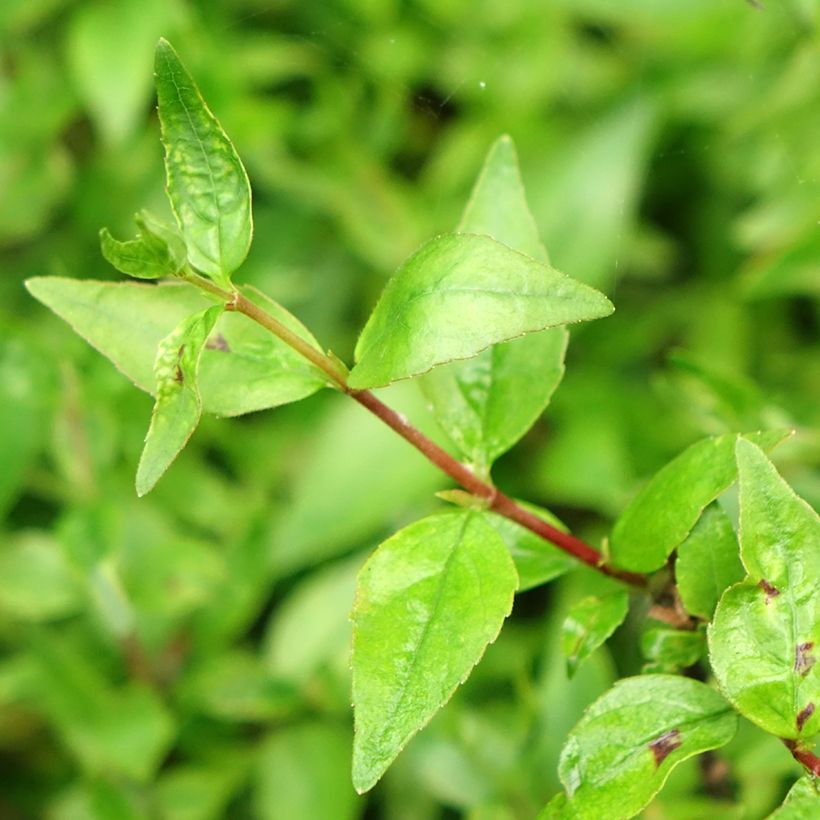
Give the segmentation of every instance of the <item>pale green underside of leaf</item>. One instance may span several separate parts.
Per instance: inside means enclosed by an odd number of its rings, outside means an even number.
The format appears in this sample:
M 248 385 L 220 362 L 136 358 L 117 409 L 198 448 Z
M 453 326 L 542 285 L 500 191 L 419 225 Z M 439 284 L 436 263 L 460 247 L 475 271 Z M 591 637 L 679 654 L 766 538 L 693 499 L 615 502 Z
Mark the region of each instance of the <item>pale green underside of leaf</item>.
M 187 318 L 164 339 L 160 342 L 154 366 L 157 394 L 149 428 L 137 470 L 136 485 L 137 495 L 142 496 L 149 492 L 186 444 L 199 422 L 203 409 L 197 380 L 200 357 L 207 339 L 224 307 L 215 305 Z
M 184 283 L 152 285 L 133 282 L 114 283 L 53 277 L 41 277 L 27 280 L 26 285 L 32 295 L 69 323 L 76 332 L 110 360 L 140 388 L 153 395 L 156 391 L 153 364 L 159 342 L 186 316 L 208 306 L 209 302 L 196 288 Z M 277 338 L 245 317 L 234 313 L 225 313 L 218 321 L 200 362 L 199 383 L 204 412 L 225 416 L 235 416 L 292 402 L 312 394 L 326 384 L 325 376 Z M 319 349 L 318 344 L 304 327 L 283 308 L 252 289 L 246 288 L 243 292 L 295 332 Z
M 352 670 L 355 729 L 352 782 L 359 793 L 371 789 L 412 736 L 423 727 L 468 676 L 490 642 L 494 640 L 511 608 L 517 581 L 515 569 L 504 542 L 480 513 L 466 510 L 430 516 L 407 527 L 383 543 L 360 571 L 352 618 L 354 625 Z
M 735 433 L 702 440 L 694 444 L 662 468 L 636 496 L 617 521 L 612 531 L 609 550 L 613 565 L 633 571 L 650 572 L 662 566 L 670 554 L 689 534 L 706 506 L 717 498 L 736 479 L 737 471 L 734 455 Z M 768 451 L 789 435 L 789 431 L 766 431 L 744 434 L 745 438 L 759 443 Z
M 486 236 L 453 233 L 433 239 L 408 259 L 388 284 L 356 345 L 356 365 L 351 373 L 350 385 L 359 388 L 382 386 L 396 380 L 418 375 L 448 361 L 470 358 L 491 345 L 554 326 L 600 318 L 613 312 L 612 304 L 602 294 L 525 255 L 516 252 Z
M 195 268 L 223 283 L 227 282 L 231 273 L 244 261 L 250 246 L 252 235 L 251 190 L 247 175 L 236 151 L 220 125 L 205 103 L 195 83 L 168 42 L 160 39 L 155 56 L 155 65 L 158 106 L 165 156 L 168 196 L 187 244 L 189 260 Z
M 784 738 L 809 738 L 820 732 L 820 666 L 817 662 L 820 639 L 820 522 L 815 512 L 791 490 L 759 448 L 741 439 L 736 446 L 739 472 L 741 556 L 749 577 L 724 592 L 708 634 L 711 662 L 722 691 L 744 716 L 771 733 Z
M 691 756 L 723 746 L 733 738 L 737 725 L 737 716 L 717 692 L 700 682 L 671 675 L 646 675 L 622 680 L 593 704 L 569 735 L 561 755 L 559 775 L 567 791 L 569 816 L 592 820 L 633 817 L 646 805 L 662 787 L 674 767 Z
M 685 540 L 680 544 L 675 565 L 675 576 L 681 600 L 689 613 L 710 620 L 721 594 L 731 585 L 742 579 L 745 573 L 739 557 L 739 545 L 729 518 L 717 504 L 713 503 L 705 509 L 700 519 Z
M 582 599 L 571 607 L 562 625 L 560 640 L 561 650 L 566 659 L 568 676 L 572 677 L 577 670 L 578 666 L 609 638 L 627 616 L 629 600 L 626 590 L 619 590 L 604 596 L 590 596 Z
M 456 361 L 434 369 L 420 378 L 420 384 L 438 422 L 468 462 L 480 473 L 486 473 L 493 461 L 516 443 L 532 425 L 543 411 L 563 376 L 568 333 L 565 328 L 553 328 L 491 347 L 471 359 Z M 526 200 L 513 141 L 507 136 L 502 136 L 491 147 L 458 228 L 460 233 L 485 234 L 513 249 L 546 263 L 548 259 Z

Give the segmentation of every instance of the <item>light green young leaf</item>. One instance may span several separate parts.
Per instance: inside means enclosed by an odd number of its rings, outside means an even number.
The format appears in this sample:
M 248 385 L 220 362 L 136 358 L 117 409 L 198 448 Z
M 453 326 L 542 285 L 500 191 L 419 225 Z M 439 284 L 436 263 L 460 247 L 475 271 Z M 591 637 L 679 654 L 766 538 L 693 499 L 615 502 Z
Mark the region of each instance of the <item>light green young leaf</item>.
M 816 664 L 820 634 L 820 519 L 807 503 L 796 496 L 761 450 L 742 438 L 736 445 L 739 480 L 741 558 L 749 576 L 723 593 L 708 633 L 711 663 L 722 691 L 744 716 L 775 736 L 794 739 L 810 738 L 820 732 L 820 664 Z
M 355 731 L 353 762 L 353 785 L 361 793 L 374 785 L 412 736 L 421 729 L 450 697 L 480 659 L 488 643 L 494 640 L 511 608 L 517 581 L 514 565 L 501 538 L 480 513 L 465 510 L 431 516 L 408 526 L 382 544 L 361 570 L 352 616 L 354 627 L 352 670 Z
M 156 386 L 153 366 L 159 342 L 188 315 L 210 304 L 194 287 L 183 283 L 149 285 L 133 282 L 114 283 L 53 277 L 38 277 L 27 280 L 26 285 L 32 295 L 69 323 L 76 332 L 110 360 L 141 389 L 155 396 Z M 234 313 L 225 313 L 219 318 L 210 342 L 202 354 L 199 370 L 199 382 L 203 411 L 222 416 L 235 416 L 276 406 L 304 398 L 326 385 L 327 377 L 283 342 L 245 317 Z M 251 288 L 242 288 L 244 294 L 318 349 L 318 343 L 304 327 L 281 306 Z
M 624 620 L 628 611 L 629 600 L 627 590 L 618 590 L 605 596 L 589 596 L 580 600 L 571 607 L 562 626 L 560 642 L 562 651 L 567 661 L 567 675 L 572 677 L 583 662 L 612 635 L 615 630 Z
M 150 217 L 145 211 L 135 216 L 138 228 L 138 236 L 136 240 L 118 241 L 113 238 L 107 228 L 103 228 L 100 232 L 101 251 L 106 260 L 121 272 L 140 279 L 153 279 L 176 274 L 183 269 L 187 259 L 185 245 L 178 234 Z
M 588 820 L 604 818 L 628 818 L 637 814 L 663 786 L 672 769 L 693 755 L 723 746 L 731 740 L 737 728 L 737 715 L 717 692 L 700 682 L 671 675 L 646 675 L 622 680 L 592 704 L 568 737 L 561 755 L 559 774 L 567 793 L 567 813 L 559 815 Z
M 675 576 L 681 600 L 689 613 L 710 621 L 720 596 L 730 585 L 742 579 L 745 574 L 740 560 L 738 541 L 729 519 L 718 504 L 714 503 L 708 506 L 687 538 L 680 544 L 675 565 Z
M 507 518 L 489 512 L 487 520 L 501 536 L 508 548 L 515 564 L 519 579 L 519 593 L 548 582 L 579 566 L 578 562 L 569 555 L 523 527 Z M 519 505 L 563 531 L 567 531 L 566 526 L 548 511 L 526 502 L 517 501 Z
M 808 775 L 798 779 L 789 791 L 781 807 L 768 816 L 767 820 L 816 820 L 820 812 L 820 785 L 817 780 Z
M 660 568 L 674 549 L 683 542 L 698 520 L 704 508 L 713 501 L 735 480 L 737 473 L 734 455 L 735 434 L 730 434 L 701 440 L 691 446 L 661 469 L 637 495 L 616 522 L 611 535 L 609 553 L 614 565 L 633 571 L 650 572 Z M 788 431 L 766 431 L 744 435 L 769 450 L 789 435 Z
M 158 108 L 164 146 L 168 196 L 188 247 L 188 258 L 193 266 L 224 286 L 230 281 L 230 274 L 244 261 L 250 247 L 252 235 L 251 190 L 247 174 L 234 147 L 203 99 L 194 81 L 169 43 L 162 38 L 156 47 L 155 66 Z
M 674 673 L 693 665 L 703 656 L 706 650 L 705 632 L 698 630 L 680 630 L 662 626 L 648 629 L 641 637 L 641 652 L 650 663 L 644 669 Z
M 186 444 L 199 422 L 202 406 L 198 383 L 199 360 L 207 339 L 224 308 L 219 304 L 187 318 L 159 343 L 154 369 L 157 389 L 156 400 L 142 455 L 137 470 L 136 487 L 138 496 L 142 496 L 149 492 Z
M 386 287 L 356 345 L 356 365 L 351 373 L 350 385 L 357 389 L 380 386 L 423 373 L 440 364 L 472 357 L 489 346 L 550 327 L 608 316 L 614 308 L 604 295 L 531 258 L 518 253 L 484 235 L 451 234 L 438 237 L 422 247 L 406 261 Z

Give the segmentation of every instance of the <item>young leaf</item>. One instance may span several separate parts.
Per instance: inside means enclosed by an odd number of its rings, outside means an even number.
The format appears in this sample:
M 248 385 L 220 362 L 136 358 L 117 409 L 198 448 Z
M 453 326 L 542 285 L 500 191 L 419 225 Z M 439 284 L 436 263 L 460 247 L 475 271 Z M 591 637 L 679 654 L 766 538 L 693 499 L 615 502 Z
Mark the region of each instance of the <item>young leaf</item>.
M 209 302 L 194 287 L 183 283 L 169 283 L 156 286 L 133 282 L 115 283 L 47 277 L 28 279 L 26 285 L 32 295 L 69 323 L 76 332 L 110 360 L 140 388 L 153 395 L 157 392 L 153 364 L 160 341 L 187 316 L 207 306 Z M 326 377 L 286 344 L 243 316 L 227 312 L 219 318 L 211 341 L 203 352 L 199 369 L 199 382 L 203 411 L 222 416 L 234 416 L 276 406 L 304 398 L 326 385 Z M 304 327 L 281 306 L 251 288 L 242 288 L 244 294 L 318 349 L 318 343 Z
M 508 548 L 513 559 L 519 578 L 518 592 L 522 592 L 550 581 L 579 566 L 574 558 L 518 524 L 504 517 L 489 512 L 487 520 L 501 536 Z M 563 531 L 567 531 L 565 525 L 549 512 L 534 505 L 519 501 L 518 504 Z
M 178 234 L 150 217 L 145 211 L 135 216 L 138 228 L 138 238 L 134 240 L 120 241 L 114 239 L 106 227 L 100 231 L 101 251 L 106 260 L 121 272 L 140 279 L 153 279 L 176 274 L 183 268 L 186 262 L 186 251 L 184 243 Z
M 817 662 L 820 643 L 820 613 L 817 590 L 820 585 L 820 521 L 814 511 L 792 491 L 760 449 L 742 438 L 737 444 L 739 480 L 741 558 L 749 576 L 723 593 L 709 631 L 710 659 L 721 690 L 743 715 L 775 736 L 792 739 L 809 738 L 820 732 L 820 666 Z
M 712 503 L 704 511 L 700 519 L 688 536 L 679 546 L 675 568 L 675 576 L 681 600 L 689 613 L 710 621 L 718 601 L 724 590 L 744 577 L 744 571 L 740 560 L 738 541 L 728 517 L 717 503 Z
M 705 632 L 697 630 L 679 630 L 663 626 L 648 629 L 641 637 L 641 649 L 644 656 L 650 663 L 645 666 L 644 670 L 658 671 L 674 673 L 693 665 L 702 657 L 706 649 Z
M 383 386 L 395 380 L 415 376 L 445 362 L 472 357 L 490 345 L 558 325 L 608 316 L 614 308 L 604 295 L 531 258 L 511 250 L 487 236 L 454 233 L 438 237 L 422 247 L 405 262 L 387 286 L 361 334 L 356 347 L 357 364 L 351 372 L 350 386 L 358 389 Z
M 382 544 L 361 570 L 352 616 L 354 627 L 352 668 L 355 727 L 353 762 L 353 785 L 361 793 L 375 784 L 411 737 L 429 721 L 476 665 L 488 643 L 494 640 L 511 608 L 517 581 L 514 565 L 501 538 L 480 513 L 466 510 L 430 516 L 405 528 Z
M 225 287 L 229 283 L 231 273 L 244 261 L 250 246 L 252 235 L 251 191 L 247 174 L 235 149 L 220 125 L 205 103 L 194 81 L 169 43 L 162 38 L 156 47 L 155 66 L 158 108 L 164 146 L 168 196 L 186 242 L 190 264 Z
M 592 704 L 568 737 L 560 758 L 559 775 L 566 789 L 568 816 L 594 820 L 606 817 L 628 818 L 637 814 L 663 786 L 672 769 L 693 755 L 723 746 L 733 738 L 737 725 L 737 715 L 717 692 L 700 682 L 670 675 L 645 675 L 622 680 Z
M 734 458 L 734 445 L 737 435 L 732 434 L 701 440 L 691 446 L 661 469 L 630 503 L 617 521 L 611 535 L 609 550 L 613 564 L 628 570 L 650 572 L 660 568 L 674 549 L 687 537 L 706 506 L 717 498 L 736 478 L 737 470 Z M 790 434 L 784 431 L 766 431 L 744 435 L 769 450 Z
M 208 337 L 224 308 L 218 304 L 186 319 L 159 343 L 154 369 L 157 389 L 157 395 L 150 426 L 138 467 L 136 481 L 137 495 L 142 496 L 149 492 L 185 445 L 198 424 L 201 415 L 202 405 L 198 383 L 198 371 L 200 355 Z
M 562 626 L 560 642 L 562 651 L 567 661 L 567 673 L 570 678 L 575 674 L 579 665 L 610 637 L 627 616 L 629 600 L 626 590 L 618 590 L 602 597 L 589 596 L 580 600 L 571 607 Z

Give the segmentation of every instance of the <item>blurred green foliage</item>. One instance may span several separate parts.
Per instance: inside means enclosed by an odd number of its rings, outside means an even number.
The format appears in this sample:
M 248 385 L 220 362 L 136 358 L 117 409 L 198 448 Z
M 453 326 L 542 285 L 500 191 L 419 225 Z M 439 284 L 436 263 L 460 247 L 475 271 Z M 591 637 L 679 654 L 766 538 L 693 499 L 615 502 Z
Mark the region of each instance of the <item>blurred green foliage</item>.
M 559 646 L 560 623 L 572 602 L 610 589 L 586 570 L 520 596 L 512 619 L 466 686 L 406 751 L 368 799 L 356 797 L 350 784 L 349 610 L 355 572 L 369 550 L 401 524 L 436 508 L 442 481 L 428 464 L 361 410 L 335 394 L 238 420 L 207 420 L 151 497 L 137 502 L 133 480 L 151 401 L 23 291 L 23 278 L 46 274 L 115 279 L 98 250 L 98 228 L 129 236 L 133 214 L 146 205 L 167 216 L 151 78 L 153 46 L 161 33 L 172 38 L 246 162 L 254 188 L 255 243 L 236 280 L 255 284 L 294 311 L 332 350 L 350 359 L 354 338 L 389 273 L 424 240 L 455 225 L 487 148 L 502 131 L 516 140 L 531 207 L 554 266 L 605 291 L 618 308 L 614 317 L 572 331 L 565 378 L 541 424 L 497 466 L 502 487 L 556 511 L 579 534 L 596 543 L 649 475 L 701 435 L 772 426 L 798 429 L 774 458 L 798 493 L 818 505 L 820 213 L 820 8 L 815 0 L 693 0 L 683 3 L 648 0 L 307 0 L 3 0 L 0 17 L 0 817 L 55 820 L 248 817 L 317 820 L 367 816 L 422 820 L 462 814 L 473 819 L 531 817 L 558 788 L 556 765 L 562 741 L 585 707 L 619 676 L 643 667 L 631 619 L 568 681 Z M 722 753 L 730 772 L 715 789 L 694 760 L 679 767 L 646 818 L 764 817 L 782 797 L 798 769 L 776 741 L 746 723 Z M 424 402 L 411 385 L 386 390 L 387 399 L 427 430 Z

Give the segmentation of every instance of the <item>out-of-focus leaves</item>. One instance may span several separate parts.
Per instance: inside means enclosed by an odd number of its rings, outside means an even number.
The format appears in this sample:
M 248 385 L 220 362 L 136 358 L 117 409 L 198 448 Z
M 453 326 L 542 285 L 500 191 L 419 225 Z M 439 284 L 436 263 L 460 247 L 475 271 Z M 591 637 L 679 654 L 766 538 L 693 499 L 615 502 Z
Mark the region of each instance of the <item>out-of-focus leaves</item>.
M 629 600 L 626 590 L 619 590 L 602 597 L 590 596 L 582 599 L 571 607 L 561 628 L 561 648 L 566 660 L 568 677 L 574 676 L 578 666 L 609 638 L 627 615 Z
M 759 447 L 744 439 L 738 439 L 736 452 L 739 475 L 741 557 L 749 577 L 724 592 L 709 630 L 710 660 L 721 689 L 743 715 L 776 736 L 787 738 L 812 738 L 820 728 L 820 668 L 815 661 L 820 635 L 817 589 L 820 582 L 820 520 L 808 504 L 794 494 Z
M 706 648 L 705 633 L 699 630 L 679 630 L 666 627 L 651 627 L 641 637 L 641 650 L 648 662 L 645 666 L 646 671 L 676 673 L 680 670 L 693 665 L 705 654 Z
M 667 675 L 647 675 L 622 680 L 591 706 L 570 734 L 561 756 L 559 772 L 567 793 L 568 817 L 591 818 L 606 816 L 631 817 L 642 809 L 660 789 L 675 766 L 693 755 L 725 745 L 735 735 L 738 717 L 718 693 L 698 681 Z
M 168 820 L 214 820 L 224 815 L 226 807 L 233 793 L 241 784 L 244 766 L 236 765 L 231 761 L 226 761 L 224 754 L 218 763 L 178 766 L 162 773 L 158 781 L 156 790 L 158 803 L 161 808 L 162 816 Z

